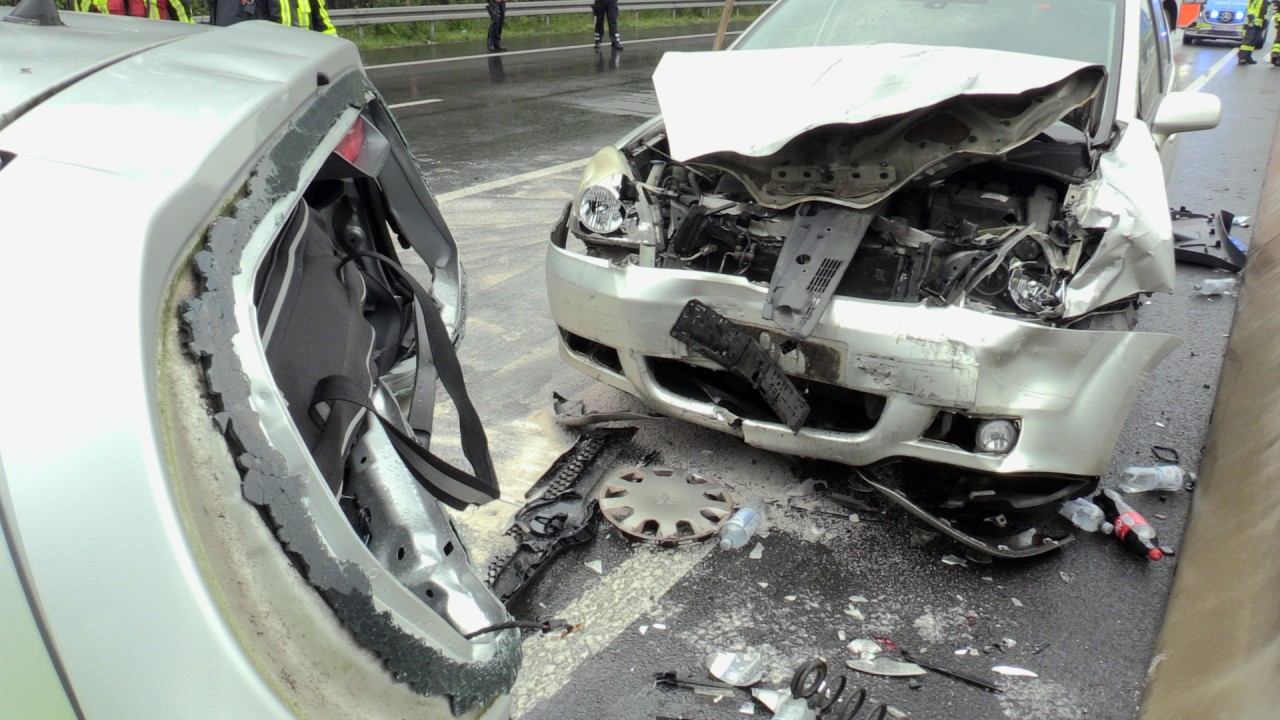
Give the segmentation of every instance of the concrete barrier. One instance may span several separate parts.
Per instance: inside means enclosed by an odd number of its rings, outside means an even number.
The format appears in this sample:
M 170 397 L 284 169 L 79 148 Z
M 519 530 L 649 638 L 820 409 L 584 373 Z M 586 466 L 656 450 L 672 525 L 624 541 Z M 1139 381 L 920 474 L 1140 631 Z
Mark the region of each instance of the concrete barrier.
M 1280 717 L 1280 141 L 1273 144 L 1237 311 L 1225 355 L 1207 446 L 1163 626 L 1157 644 L 1139 717 L 1143 720 L 1275 720 Z

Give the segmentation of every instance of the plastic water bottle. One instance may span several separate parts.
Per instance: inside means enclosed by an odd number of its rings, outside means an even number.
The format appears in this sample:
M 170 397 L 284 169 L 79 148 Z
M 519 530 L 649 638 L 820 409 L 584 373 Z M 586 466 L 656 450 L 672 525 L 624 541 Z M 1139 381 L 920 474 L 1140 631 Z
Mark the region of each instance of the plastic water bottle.
M 1112 521 L 1115 535 L 1126 550 L 1134 554 L 1152 561 L 1161 560 L 1165 555 L 1159 548 L 1159 541 L 1155 530 L 1146 519 L 1124 501 L 1118 493 L 1109 489 L 1104 489 L 1097 497 L 1098 504 Z
M 1237 279 L 1232 277 L 1214 278 L 1207 279 L 1199 283 L 1194 284 L 1193 287 L 1198 294 L 1205 296 L 1230 295 L 1234 295 L 1238 283 Z
M 737 549 L 745 546 L 749 539 L 759 530 L 765 517 L 764 504 L 758 500 L 752 500 L 736 510 L 720 529 L 720 547 L 724 550 Z
M 1098 532 L 1105 519 L 1105 515 L 1102 509 L 1085 497 L 1064 501 L 1060 509 L 1060 514 L 1078 528 L 1087 532 Z
M 1184 470 L 1180 467 L 1175 465 L 1157 465 L 1155 466 L 1132 466 L 1125 469 L 1125 477 L 1118 486 L 1121 491 L 1130 494 L 1155 490 L 1168 492 L 1175 491 L 1183 488 L 1188 480 L 1195 481 L 1195 474 Z

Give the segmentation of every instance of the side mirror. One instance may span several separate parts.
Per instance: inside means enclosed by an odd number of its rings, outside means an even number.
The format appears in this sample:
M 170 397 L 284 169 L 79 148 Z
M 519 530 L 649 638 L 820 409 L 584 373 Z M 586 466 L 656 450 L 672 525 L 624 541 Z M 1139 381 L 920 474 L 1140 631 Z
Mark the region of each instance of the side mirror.
M 1161 101 L 1151 128 L 1152 133 L 1156 135 L 1169 135 L 1177 133 L 1210 129 L 1218 126 L 1221 116 L 1221 101 L 1217 96 L 1198 92 L 1171 92 Z

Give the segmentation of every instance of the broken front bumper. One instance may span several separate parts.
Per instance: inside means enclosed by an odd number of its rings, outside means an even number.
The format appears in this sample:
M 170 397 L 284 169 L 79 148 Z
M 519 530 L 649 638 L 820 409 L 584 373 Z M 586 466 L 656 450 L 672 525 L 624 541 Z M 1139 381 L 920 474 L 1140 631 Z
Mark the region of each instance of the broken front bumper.
M 1148 333 L 1057 329 L 955 307 L 934 307 L 836 297 L 809 339 L 793 343 L 760 316 L 767 288 L 724 274 L 620 265 L 566 250 L 563 226 L 553 236 L 546 266 L 551 313 L 561 332 L 561 354 L 568 363 L 591 376 L 640 398 L 649 407 L 671 416 L 742 437 L 749 445 L 784 453 L 860 466 L 902 456 L 985 472 L 1099 476 L 1105 471 L 1133 400 L 1149 372 L 1180 342 L 1176 337 Z M 811 420 L 795 434 L 781 421 L 744 417 L 709 399 L 714 393 L 689 392 L 668 381 L 671 367 L 721 368 L 670 335 L 686 304 L 696 298 L 756 337 L 787 375 L 831 386 L 842 399 L 869 399 L 875 409 L 864 428 Z M 1016 444 L 1007 454 L 987 454 L 938 431 L 940 417 L 948 414 L 963 426 L 988 418 L 1015 420 L 1021 432 Z

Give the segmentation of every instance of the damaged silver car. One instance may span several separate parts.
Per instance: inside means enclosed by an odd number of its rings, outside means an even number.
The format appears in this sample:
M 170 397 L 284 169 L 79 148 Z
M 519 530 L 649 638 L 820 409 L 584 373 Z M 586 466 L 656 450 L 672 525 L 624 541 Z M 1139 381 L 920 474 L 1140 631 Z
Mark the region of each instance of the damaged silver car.
M 856 466 L 867 481 L 933 525 L 980 550 L 1006 556 L 1036 554 L 1057 544 L 1019 533 L 1062 500 L 1091 491 L 1104 472 L 1135 395 L 1149 372 L 1179 343 L 1175 337 L 1132 331 L 1140 296 L 1173 289 L 1172 236 L 1164 183 L 1178 133 L 1215 127 L 1221 107 L 1213 96 L 1176 91 L 1168 36 L 1173 4 L 1139 0 L 921 2 L 914 0 L 780 0 L 725 53 L 667 53 L 653 76 L 663 115 L 594 157 L 552 238 L 547 261 L 548 291 L 565 361 L 587 374 L 637 397 L 657 412 L 737 435 L 760 448 Z
M 0 610 L 4 617 L 0 715 L 7 718 L 456 718 L 505 720 L 521 658 L 518 634 L 504 606 L 479 578 L 442 505 L 480 504 L 498 494 L 485 439 L 466 394 L 453 343 L 463 333 L 465 287 L 457 247 L 388 108 L 366 76 L 354 44 L 318 33 L 262 22 L 220 28 L 58 11 L 51 0 L 27 0 L 0 13 L 0 155 L 0 236 L 7 240 L 9 278 L 0 285 L 1 384 L 7 408 L 0 430 Z M 474 476 L 431 454 L 445 429 L 431 426 L 438 379 L 458 409 L 460 441 Z

